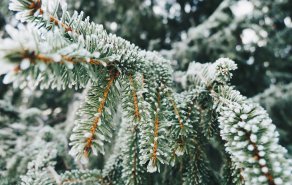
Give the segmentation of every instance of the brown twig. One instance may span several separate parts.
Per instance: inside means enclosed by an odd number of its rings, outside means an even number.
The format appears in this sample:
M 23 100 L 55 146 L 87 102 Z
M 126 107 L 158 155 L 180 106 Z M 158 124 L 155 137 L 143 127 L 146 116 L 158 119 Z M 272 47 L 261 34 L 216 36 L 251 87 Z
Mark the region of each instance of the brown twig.
M 91 137 L 87 138 L 86 144 L 84 148 L 84 154 L 87 158 L 90 151 L 96 130 L 101 117 L 101 115 L 104 109 L 105 105 L 106 102 L 112 85 L 114 81 L 119 74 L 120 73 L 115 73 L 117 74 L 113 74 L 110 78 L 104 91 L 102 100 L 101 101 L 97 110 L 98 116 L 96 116 L 92 123 L 92 125 L 90 129 L 90 136 Z
M 153 161 L 156 161 L 157 156 L 157 152 L 158 144 L 157 140 L 159 129 L 159 114 L 160 98 L 161 100 L 160 94 L 158 89 L 157 92 L 157 101 L 158 105 L 156 109 L 156 112 L 154 126 L 154 141 L 153 152 L 152 157 Z
M 132 92 L 134 107 L 134 114 L 135 118 L 139 121 L 141 120 L 141 116 L 139 111 L 138 100 L 137 94 L 136 91 L 134 84 L 133 78 L 132 75 L 129 75 L 129 78 L 130 84 L 132 88 Z

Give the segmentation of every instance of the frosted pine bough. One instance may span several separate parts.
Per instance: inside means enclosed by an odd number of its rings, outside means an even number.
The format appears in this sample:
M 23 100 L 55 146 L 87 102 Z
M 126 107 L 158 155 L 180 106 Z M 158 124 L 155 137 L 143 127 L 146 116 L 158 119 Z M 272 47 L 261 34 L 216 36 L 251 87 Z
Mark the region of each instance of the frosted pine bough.
M 291 184 L 291 161 L 285 157 L 286 150 L 278 144 L 278 134 L 265 111 L 242 96 L 227 84 L 232 76 L 231 71 L 236 70 L 236 64 L 228 58 L 222 58 L 211 64 L 203 64 L 193 63 L 186 74 L 187 82 L 192 88 L 180 94 L 173 92 L 170 62 L 154 52 L 144 51 L 120 37 L 107 33 L 102 26 L 90 22 L 88 18 L 83 19 L 83 13 L 75 13 L 71 16 L 66 10 L 66 5 L 61 5 L 62 15 L 58 17 L 60 3 L 58 1 L 26 0 L 11 0 L 10 9 L 18 12 L 17 17 L 34 25 L 24 26 L 20 25 L 18 29 L 7 27 L 10 38 L 3 39 L 1 49 L 1 61 L 14 64 L 15 68 L 5 76 L 4 83 L 12 83 L 21 88 L 28 86 L 32 87 L 64 89 L 69 88 L 88 88 L 87 95 L 83 104 L 78 113 L 78 118 L 70 136 L 70 153 L 76 160 L 86 164 L 92 155 L 104 154 L 104 145 L 110 141 L 114 132 L 112 124 L 114 115 L 119 104 L 123 107 L 123 116 L 126 123 L 122 124 L 125 136 L 119 134 L 123 141 L 121 154 L 113 158 L 114 170 L 122 168 L 120 180 L 112 179 L 119 183 L 132 184 L 145 184 L 145 170 L 152 173 L 160 170 L 162 165 L 176 166 L 185 158 L 194 162 L 184 174 L 183 183 L 188 184 L 209 184 L 211 175 L 203 146 L 203 142 L 209 142 L 219 128 L 226 152 L 232 167 L 236 173 L 226 174 L 233 184 Z M 101 176 L 99 171 L 88 172 L 88 178 L 84 178 L 85 171 L 73 171 L 63 174 L 84 183 L 89 179 L 97 182 L 101 182 L 108 177 L 109 172 Z M 200 161 L 205 161 L 204 165 L 199 166 Z M 30 178 L 23 178 L 24 183 Z

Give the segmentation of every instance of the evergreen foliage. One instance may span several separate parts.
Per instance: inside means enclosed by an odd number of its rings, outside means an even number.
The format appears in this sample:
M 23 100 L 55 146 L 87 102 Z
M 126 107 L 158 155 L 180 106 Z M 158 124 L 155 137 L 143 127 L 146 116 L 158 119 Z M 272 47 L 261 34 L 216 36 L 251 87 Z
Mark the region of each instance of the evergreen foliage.
M 221 58 L 212 63 L 203 64 L 192 62 L 187 72 L 183 74 L 182 82 L 186 87 L 183 92 L 177 93 L 173 87 L 171 61 L 164 58 L 158 53 L 143 50 L 128 41 L 106 31 L 103 27 L 90 21 L 88 17 L 84 18 L 84 12 L 69 14 L 65 1 L 51 0 L 10 0 L 9 9 L 16 12 L 16 18 L 24 23 L 15 28 L 7 25 L 6 30 L 9 36 L 1 40 L 0 52 L 1 62 L 11 66 L 10 72 L 6 74 L 3 80 L 4 85 L 12 83 L 15 88 L 26 89 L 32 88 L 66 90 L 73 88 L 77 91 L 85 90 L 81 98 L 75 102 L 81 102 L 74 121 L 67 120 L 68 126 L 46 125 L 40 112 L 32 107 L 23 112 L 12 106 L 11 100 L 0 101 L 1 145 L 0 151 L 1 175 L 4 184 L 18 183 L 25 184 L 150 184 L 160 183 L 169 184 L 250 184 L 289 185 L 292 181 L 292 162 L 287 154 L 287 150 L 279 144 L 279 134 L 265 110 L 258 104 L 242 95 L 229 83 L 237 66 L 231 59 Z M 218 155 L 224 156 L 222 174 L 213 170 L 212 162 L 209 158 L 208 147 L 212 143 L 218 148 Z M 90 168 L 102 158 L 100 154 L 104 154 L 105 164 L 101 170 Z M 18 169 L 17 165 L 24 165 L 26 170 Z M 114 120 L 121 112 L 121 121 Z M 229 4 L 221 4 L 219 8 L 223 9 Z M 13 174 L 23 174 L 19 177 L 12 176 Z M 18 148 L 25 148 L 21 153 Z M 114 139 L 114 144 L 108 144 Z M 68 144 L 66 136 L 70 140 Z M 70 151 L 66 151 L 69 145 Z

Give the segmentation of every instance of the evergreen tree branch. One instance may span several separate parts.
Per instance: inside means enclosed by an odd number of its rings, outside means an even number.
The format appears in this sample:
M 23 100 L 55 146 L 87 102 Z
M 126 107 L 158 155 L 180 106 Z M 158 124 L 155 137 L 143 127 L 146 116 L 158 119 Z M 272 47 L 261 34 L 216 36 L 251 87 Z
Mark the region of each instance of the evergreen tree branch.
M 219 117 L 219 125 L 221 136 L 226 142 L 225 146 L 227 151 L 231 156 L 232 160 L 235 164 L 236 168 L 241 170 L 241 174 L 244 179 L 245 183 L 267 184 L 279 184 L 290 181 L 288 176 L 291 172 L 289 169 L 289 160 L 285 156 L 286 151 L 278 143 L 278 134 L 275 130 L 275 126 L 271 122 L 266 113 L 261 107 L 250 102 L 237 91 L 231 88 L 226 85 L 230 78 L 231 77 L 228 71 L 234 69 L 231 64 L 226 63 L 222 60 L 214 63 L 216 71 L 215 74 L 218 78 L 211 78 L 204 74 L 200 76 L 201 79 L 203 75 L 208 84 L 214 84 L 207 88 L 217 105 L 216 110 L 220 116 Z M 280 169 L 287 169 L 286 174 L 279 172 L 277 166 L 281 166 Z M 283 163 L 274 164 L 273 162 L 276 158 Z M 211 79 L 215 79 L 213 83 Z
M 171 97 L 170 93 L 167 93 L 167 95 L 169 99 L 169 100 L 171 103 L 173 107 L 174 111 L 175 114 L 179 124 L 180 128 L 183 129 L 184 127 L 184 123 L 183 125 L 182 119 L 180 115 L 180 113 L 177 107 L 176 103 L 172 97 Z
M 96 131 L 99 121 L 100 123 L 100 118 L 103 112 L 105 105 L 106 102 L 108 97 L 109 92 L 114 81 L 117 77 L 119 75 L 118 73 L 111 76 L 104 91 L 103 96 L 97 111 L 97 115 L 94 119 L 92 123 L 92 125 L 90 129 L 90 137 L 87 138 L 86 144 L 84 148 L 84 154 L 87 158 L 88 156 L 88 154 L 91 149 L 93 140 L 94 139 L 94 135 Z
M 142 79 L 143 81 L 142 75 L 134 75 L 136 76 L 130 75 L 125 77 L 125 81 L 120 84 L 124 87 L 123 90 L 123 107 L 124 113 L 123 118 L 127 124 L 126 129 L 123 134 L 125 134 L 126 138 L 126 143 L 123 149 L 123 169 L 122 178 L 125 184 L 132 184 L 136 185 L 145 183 L 146 179 L 145 176 L 145 172 L 142 165 L 140 163 L 140 158 L 139 158 L 141 146 L 140 145 L 141 138 L 140 133 L 142 128 L 142 124 L 146 124 L 146 121 L 150 118 L 146 118 L 146 114 L 148 113 L 146 106 L 148 106 L 144 100 L 142 94 L 143 90 Z
M 78 159 L 81 159 L 82 163 L 87 163 L 88 157 L 90 152 L 93 152 L 96 156 L 98 152 L 104 153 L 103 145 L 103 141 L 107 140 L 111 137 L 112 133 L 112 129 L 110 125 L 112 120 L 112 115 L 115 108 L 112 104 L 116 104 L 115 100 L 117 91 L 114 86 L 114 82 L 116 81 L 119 76 L 119 72 L 108 72 L 112 75 L 108 76 L 109 75 L 105 74 L 102 80 L 101 78 L 98 86 L 92 86 L 88 93 L 88 98 L 79 113 L 83 118 L 77 122 L 70 137 L 72 147 L 70 153 Z M 83 117 L 85 113 L 88 117 Z
M 200 147 L 205 140 L 210 140 L 214 130 L 219 129 L 221 136 L 225 142 L 225 150 L 230 155 L 232 166 L 237 174 L 232 177 L 235 184 L 241 174 L 245 184 L 264 184 L 277 185 L 291 181 L 291 173 L 290 162 L 285 155 L 285 151 L 278 143 L 278 135 L 267 114 L 257 105 L 251 103 L 238 92 L 228 85 L 232 75 L 231 71 L 237 68 L 235 63 L 229 59 L 223 58 L 219 59 L 213 64 L 203 64 L 193 63 L 187 74 L 188 83 L 192 84 L 189 90 L 180 94 L 171 92 L 172 81 L 170 63 L 156 53 L 143 51 L 136 46 L 121 38 L 106 32 L 101 26 L 90 22 L 89 18 L 83 19 L 83 13 L 70 15 L 64 6 L 61 20 L 57 15 L 60 4 L 56 1 L 28 0 L 11 0 L 10 9 L 17 11 L 18 17 L 22 16 L 24 20 L 46 28 L 46 30 L 36 29 L 32 34 L 28 31 L 21 33 L 13 28 L 7 29 L 13 39 L 4 39 L 5 43 L 12 44 L 11 48 L 6 46 L 1 48 L 1 58 L 11 63 L 17 64 L 13 74 L 6 75 L 4 82 L 18 81 L 27 83 L 28 79 L 33 79 L 41 83 L 45 87 L 53 86 L 60 89 L 74 86 L 81 88 L 91 85 L 84 104 L 79 113 L 80 117 L 77 121 L 70 138 L 72 147 L 69 153 L 82 162 L 87 162 L 90 153 L 97 155 L 98 152 L 104 153 L 104 141 L 110 141 L 113 131 L 111 124 L 113 116 L 118 105 L 117 98 L 121 89 L 123 94 L 122 99 L 123 112 L 128 126 L 123 125 L 124 137 L 123 149 L 114 159 L 114 165 L 118 170 L 111 170 L 105 177 L 110 182 L 115 183 L 122 179 L 128 184 L 140 184 L 143 180 L 143 165 L 147 163 L 147 172 L 160 172 L 160 164 L 176 164 L 168 158 L 175 158 L 186 153 L 193 158 L 189 171 L 190 175 L 185 176 L 184 181 L 192 183 L 208 183 L 207 164 L 205 160 L 205 151 Z M 81 182 L 84 173 L 79 173 L 72 181 L 64 181 L 68 183 Z M 19 39 L 17 35 L 24 36 Z M 195 147 L 196 153 L 192 153 Z M 28 178 L 35 176 L 31 174 Z
M 138 102 L 138 99 L 134 83 L 132 75 L 129 75 L 129 80 L 132 92 L 133 99 L 134 109 L 135 110 L 134 114 L 135 116 L 134 115 L 135 119 L 137 119 L 139 121 L 141 120 L 141 116 L 140 114 Z
M 158 89 L 157 92 L 157 106 L 155 112 L 154 127 L 153 136 L 154 138 L 152 151 L 151 158 L 149 162 L 147 170 L 150 172 L 156 171 L 157 169 L 157 154 L 158 142 L 157 142 L 159 131 L 159 121 L 160 123 L 159 117 L 159 113 L 160 109 L 161 99 L 160 94 Z

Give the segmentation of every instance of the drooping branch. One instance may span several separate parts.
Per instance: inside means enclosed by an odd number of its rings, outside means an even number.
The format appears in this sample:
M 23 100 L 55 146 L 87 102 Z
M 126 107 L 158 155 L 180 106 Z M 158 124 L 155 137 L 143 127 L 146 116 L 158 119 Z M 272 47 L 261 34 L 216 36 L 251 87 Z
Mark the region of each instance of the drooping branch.
M 97 110 L 97 114 L 92 123 L 92 125 L 90 129 L 90 134 L 88 138 L 87 139 L 86 144 L 84 148 L 84 154 L 87 158 L 88 156 L 88 154 L 91 149 L 93 140 L 95 136 L 95 133 L 101 118 L 102 114 L 104 110 L 105 104 L 107 100 L 111 87 L 114 81 L 118 76 L 119 74 L 117 73 L 113 75 L 112 75 L 109 80 L 105 89 L 104 90 L 102 98 L 100 102 L 100 104 Z
M 116 108 L 117 100 L 117 95 L 118 91 L 115 86 L 115 82 L 121 73 L 115 71 L 111 71 L 109 76 L 106 72 L 102 77 L 99 82 L 91 87 L 87 94 L 87 98 L 83 106 L 79 111 L 80 119 L 77 120 L 72 134 L 70 138 L 72 147 L 70 151 L 71 155 L 82 161 L 80 162 L 86 163 L 91 152 L 96 156 L 99 152 L 104 153 L 104 142 L 109 140 L 112 136 L 112 120 L 113 114 Z
M 281 165 L 281 169 L 289 169 L 289 160 L 285 156 L 286 151 L 278 144 L 278 134 L 275 130 L 275 126 L 274 126 L 264 110 L 259 106 L 252 103 L 227 84 L 231 77 L 230 71 L 235 68 L 231 61 L 226 61 L 226 63 L 223 61 L 217 61 L 213 64 L 205 64 L 210 66 L 203 71 L 199 71 L 195 68 L 193 68 L 195 74 L 190 74 L 194 84 L 199 86 L 212 97 L 214 106 L 213 107 L 219 116 L 219 127 L 222 139 L 225 141 L 225 150 L 231 157 L 233 165 L 240 174 L 237 177 L 243 178 L 245 183 L 260 184 L 280 184 L 283 182 L 288 182 L 289 177 L 277 170 L 275 167 Z M 286 161 L 286 163 L 274 163 L 275 158 L 278 161 Z
M 129 80 L 132 92 L 133 99 L 134 109 L 135 111 L 134 112 L 135 118 L 139 121 L 141 120 L 141 116 L 139 110 L 138 99 L 136 91 L 134 84 L 133 78 L 131 74 L 129 77 Z
M 171 97 L 169 93 L 167 94 L 169 99 L 169 100 L 171 103 L 173 107 L 174 111 L 174 112 L 179 123 L 180 128 L 183 129 L 184 127 L 184 123 L 183 125 L 182 119 L 180 115 L 180 113 L 177 107 L 176 103 L 172 97 Z
M 61 21 L 55 14 L 44 8 L 41 0 L 12 0 L 11 8 L 23 14 L 26 20 L 48 28 L 44 33 L 36 33 L 37 39 L 20 32 L 26 39 L 16 38 L 11 34 L 14 39 L 6 40 L 18 46 L 15 50 L 5 49 L 3 57 L 6 61 L 18 63 L 22 70 L 18 77 L 19 81 L 26 79 L 34 79 L 44 84 L 55 85 L 64 88 L 75 86 L 82 87 L 91 85 L 84 104 L 79 113 L 81 118 L 77 121 L 70 138 L 72 147 L 70 153 L 77 159 L 87 161 L 90 152 L 96 155 L 99 152 L 104 153 L 104 141 L 110 141 L 113 131 L 111 124 L 114 113 L 118 103 L 117 98 L 121 89 L 123 90 L 123 108 L 128 118 L 134 117 L 130 122 L 129 127 L 134 132 L 128 135 L 126 152 L 130 152 L 130 157 L 127 161 L 133 169 L 133 175 L 123 176 L 137 181 L 139 166 L 148 163 L 148 172 L 160 171 L 160 164 L 168 164 L 169 153 L 180 155 L 185 154 L 185 144 L 192 135 L 197 131 L 193 128 L 205 118 L 213 119 L 213 115 L 207 114 L 197 115 L 203 112 L 203 107 L 186 104 L 191 98 L 183 99 L 183 93 L 173 97 L 166 95 L 172 84 L 170 62 L 164 59 L 154 52 L 145 52 L 122 38 L 109 34 L 99 25 L 89 22 L 89 18 L 83 19 L 83 14 L 74 13 L 72 17 L 68 12 L 64 11 Z M 289 169 L 283 148 L 278 145 L 277 134 L 267 119 L 267 115 L 256 106 L 254 112 L 246 112 L 245 104 L 249 103 L 246 99 L 229 86 L 228 82 L 233 75 L 229 72 L 236 68 L 235 63 L 229 59 L 223 58 L 213 64 L 199 65 L 196 62 L 193 69 L 195 74 L 189 74 L 193 87 L 184 93 L 192 96 L 190 91 L 197 90 L 195 101 L 205 102 L 204 107 L 208 112 L 217 113 L 215 119 L 219 120 L 219 127 L 222 137 L 226 143 L 225 150 L 230 155 L 237 172 L 242 170 L 242 177 L 250 183 L 264 184 L 265 182 L 277 184 L 290 181 L 290 172 L 279 172 L 278 166 L 284 169 Z M 135 87 L 135 75 L 142 76 L 142 87 Z M 248 115 L 251 120 L 242 123 L 242 112 Z M 27 50 L 34 55 L 29 57 L 18 55 Z M 35 65 L 26 66 L 27 59 Z M 49 47 L 43 49 L 40 43 L 44 43 Z M 74 64 L 69 67 L 57 63 Z M 192 143 L 187 146 L 194 148 L 197 144 Z M 127 172 L 129 168 L 123 168 L 123 173 Z M 117 80 L 121 86 L 115 87 Z M 46 68 L 38 65 L 43 62 Z M 247 133 L 241 130 L 242 124 Z M 29 40 L 33 40 L 33 43 L 25 43 Z M 195 116 L 199 117 L 193 120 L 189 119 Z M 53 29 L 55 24 L 59 29 Z M 177 144 L 174 148 L 169 145 Z M 135 119 L 139 121 L 139 128 Z M 210 120 L 206 124 L 213 124 Z M 116 163 L 121 163 L 119 158 Z M 276 164 L 273 160 L 280 161 Z M 258 170 L 263 177 L 258 175 Z M 255 116 L 258 119 L 252 120 Z M 190 110 L 188 106 L 193 106 Z M 55 4 L 57 8 L 59 4 Z
M 157 160 L 156 162 L 158 153 L 157 151 L 158 147 L 158 142 L 159 126 L 159 122 L 160 122 L 159 118 L 161 98 L 160 96 L 159 89 L 157 92 L 157 106 L 155 112 L 154 128 L 153 135 L 154 139 L 153 142 L 153 146 L 152 151 L 151 158 L 149 162 L 147 170 L 150 172 L 156 171 L 157 169 Z

